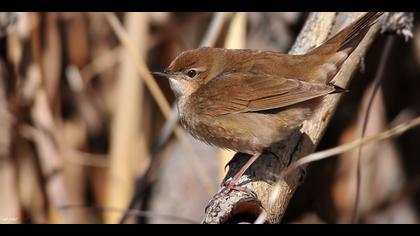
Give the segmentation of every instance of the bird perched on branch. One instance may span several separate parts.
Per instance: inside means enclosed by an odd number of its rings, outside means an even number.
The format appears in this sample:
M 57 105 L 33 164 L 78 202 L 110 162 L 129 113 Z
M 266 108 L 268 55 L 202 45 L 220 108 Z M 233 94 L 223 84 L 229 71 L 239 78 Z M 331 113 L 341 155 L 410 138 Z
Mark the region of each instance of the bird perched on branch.
M 196 138 L 208 144 L 253 155 L 224 188 L 228 191 L 235 187 L 239 179 L 254 161 L 271 145 L 285 138 L 292 130 L 300 125 L 304 120 L 309 118 L 323 97 L 329 94 L 345 91 L 329 82 L 337 74 L 341 66 L 365 36 L 369 29 L 383 13 L 379 12 L 371 12 L 364 15 L 316 48 L 303 55 L 291 55 L 274 52 L 243 49 L 200 48 L 184 52 L 174 59 L 164 73 L 156 72 L 155 74 L 169 79 L 170 85 L 176 96 L 181 125 Z

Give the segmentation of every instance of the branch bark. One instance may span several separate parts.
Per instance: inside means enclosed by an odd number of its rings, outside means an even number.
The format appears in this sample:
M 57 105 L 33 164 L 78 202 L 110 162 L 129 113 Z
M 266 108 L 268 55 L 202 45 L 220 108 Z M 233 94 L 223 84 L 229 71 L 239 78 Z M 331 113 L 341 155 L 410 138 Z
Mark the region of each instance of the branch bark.
M 289 138 L 270 147 L 272 153 L 264 153 L 251 167 L 240 180 L 238 184 L 254 192 L 250 193 L 232 191 L 228 194 L 220 193 L 215 195 L 208 204 L 205 216 L 202 223 L 236 223 L 243 222 L 252 223 L 263 211 L 266 216 L 266 223 L 280 223 L 290 200 L 301 181 L 303 169 L 294 171 L 280 181 L 278 196 L 274 202 L 269 203 L 269 198 L 279 174 L 293 161 L 313 152 L 320 141 L 342 95 L 336 94 L 325 97 L 312 118 L 304 122 L 301 128 L 292 133 Z M 326 40 L 332 30 L 332 36 L 342 25 L 337 23 L 349 23 L 364 13 L 343 13 L 339 14 L 333 13 L 311 13 L 304 27 L 289 54 L 302 54 Z M 365 54 L 379 29 L 379 24 L 375 24 L 370 31 L 344 64 L 333 81 L 337 85 L 345 88 L 350 81 L 353 73 L 357 71 L 360 60 Z M 231 178 L 243 165 L 248 157 L 244 154 L 237 153 L 229 164 L 229 171 L 224 180 Z

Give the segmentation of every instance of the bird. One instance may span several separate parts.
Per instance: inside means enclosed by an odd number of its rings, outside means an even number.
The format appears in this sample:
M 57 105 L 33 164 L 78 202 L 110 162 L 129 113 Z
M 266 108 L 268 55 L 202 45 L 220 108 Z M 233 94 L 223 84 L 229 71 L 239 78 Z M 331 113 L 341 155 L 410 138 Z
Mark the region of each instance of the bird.
M 185 51 L 176 57 L 163 72 L 155 72 L 154 75 L 167 78 L 175 95 L 181 124 L 193 137 L 210 145 L 251 155 L 251 157 L 224 187 L 228 191 L 234 189 L 239 179 L 258 158 L 266 150 L 273 144 L 287 138 L 291 131 L 298 127 L 313 114 L 323 97 L 335 93 L 340 93 L 346 90 L 331 83 L 332 78 L 337 74 L 341 66 L 362 40 L 372 25 L 376 23 L 383 12 L 368 12 L 362 16 L 317 47 L 302 55 L 291 55 L 278 52 L 249 49 L 232 49 L 205 47 Z

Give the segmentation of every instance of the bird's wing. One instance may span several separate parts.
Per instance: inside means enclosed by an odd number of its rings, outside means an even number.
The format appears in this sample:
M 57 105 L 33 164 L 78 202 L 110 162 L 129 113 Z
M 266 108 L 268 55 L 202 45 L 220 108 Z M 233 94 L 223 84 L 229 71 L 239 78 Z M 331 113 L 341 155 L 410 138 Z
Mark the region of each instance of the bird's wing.
M 318 83 L 311 83 L 295 79 L 288 79 L 265 74 L 235 73 L 224 74 L 213 79 L 205 85 L 192 94 L 191 101 L 197 112 L 214 116 L 236 113 L 251 112 L 267 110 L 285 107 L 332 93 L 337 91 L 335 86 Z

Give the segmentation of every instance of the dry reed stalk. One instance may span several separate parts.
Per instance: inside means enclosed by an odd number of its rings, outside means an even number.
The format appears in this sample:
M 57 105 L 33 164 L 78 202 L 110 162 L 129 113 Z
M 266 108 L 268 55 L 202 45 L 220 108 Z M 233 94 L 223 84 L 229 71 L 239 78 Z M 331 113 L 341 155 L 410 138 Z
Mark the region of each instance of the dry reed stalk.
M 14 172 L 13 180 L 9 180 L 8 184 L 14 183 L 14 189 L 6 190 L 4 195 L 15 194 L 14 198 L 10 201 L 0 201 L 9 205 L 8 208 L 13 208 L 17 204 L 17 209 L 18 222 L 22 223 L 26 222 L 26 218 L 20 218 L 21 210 L 24 209 L 28 212 L 29 217 L 33 223 L 46 223 L 47 220 L 45 196 L 39 178 L 37 171 L 37 167 L 35 163 L 36 157 L 28 142 L 20 136 L 18 130 L 20 119 L 20 110 L 24 99 L 21 99 L 21 77 L 19 67 L 21 66 L 23 55 L 23 45 L 28 38 L 32 29 L 30 18 L 30 13 L 17 13 L 17 24 L 15 29 L 8 34 L 7 39 L 7 58 L 12 68 L 13 73 L 8 73 L 8 77 L 2 77 L 2 82 L 9 81 L 14 81 L 12 91 L 8 91 L 9 96 L 8 105 L 10 112 L 2 111 L 0 112 L 2 115 L 0 119 L 3 123 L 5 115 L 10 115 L 12 128 L 10 134 L 11 144 L 7 149 L 8 155 L 13 156 Z M 8 135 L 4 135 L 9 132 L 5 126 L 0 129 L 4 132 L 2 140 L 7 140 Z M 2 142 L 1 147 L 7 146 Z M 6 183 L 0 185 L 7 187 Z M 0 210 L 1 213 L 6 211 Z M 3 149 L 1 152 L 4 154 Z
M 55 109 L 58 100 L 57 97 L 59 83 L 61 74 L 62 56 L 61 54 L 62 50 L 61 39 L 59 34 L 58 21 L 58 13 L 46 13 L 45 18 L 45 25 L 42 26 L 45 30 L 44 36 L 46 41 L 42 43 L 42 48 L 40 48 L 41 60 L 41 68 L 44 82 L 49 102 Z
M 0 209 L 0 224 L 18 223 L 20 222 L 19 215 L 20 215 L 19 208 L 16 185 L 16 181 L 15 177 L 16 173 L 15 165 L 13 164 L 13 160 L 10 155 L 10 147 L 12 135 L 12 118 L 8 108 L 8 104 L 6 94 L 6 89 L 5 85 L 6 79 L 5 66 L 4 62 L 0 57 L 0 128 L 1 132 L 0 141 Z
M 144 169 L 149 162 L 147 153 L 144 149 L 139 152 L 136 147 L 141 137 L 144 138 L 140 125 L 142 121 L 141 106 L 143 99 L 143 85 L 142 80 L 138 78 L 136 68 L 129 53 L 124 53 L 122 59 L 117 76 L 116 95 L 116 105 L 112 119 L 110 153 L 110 157 L 107 180 L 108 184 L 106 194 L 106 206 L 117 208 L 125 208 L 128 204 L 132 194 L 136 176 L 135 169 L 135 165 L 142 165 Z M 125 13 L 125 25 L 128 35 L 134 44 L 138 46 L 132 53 L 138 54 L 143 59 L 146 55 L 148 30 L 149 24 L 148 17 L 148 13 Z M 105 214 L 105 223 L 116 223 L 121 216 L 120 214 Z
M 41 184 L 38 174 L 37 166 L 35 162 L 36 158 L 36 152 L 35 154 L 27 141 L 23 139 L 20 139 L 15 151 L 16 165 L 16 178 L 17 198 L 21 209 L 25 209 L 27 212 L 27 216 L 34 224 L 43 224 L 48 223 L 48 221 L 45 193 Z M 21 219 L 21 222 L 24 222 L 28 219 Z
M 33 104 L 30 109 L 30 113 L 35 129 L 30 132 L 36 147 L 42 173 L 47 180 L 45 188 L 50 203 L 49 210 L 49 222 L 56 223 L 70 223 L 75 222 L 75 216 L 70 212 L 61 212 L 56 209 L 57 206 L 63 205 L 68 203 L 68 189 L 65 188 L 65 180 L 63 176 L 60 172 L 62 165 L 61 161 L 62 155 L 58 146 L 56 129 L 58 128 L 55 123 L 53 113 L 47 91 L 48 85 L 46 74 L 48 71 L 42 71 L 42 67 L 43 63 L 42 59 L 41 36 L 40 14 L 32 13 L 32 19 L 35 25 L 32 31 L 31 38 L 32 53 L 34 61 L 32 69 L 28 74 L 28 80 L 36 81 L 41 79 L 41 84 L 35 88 L 32 93 L 34 97 Z M 54 91 L 49 91 L 54 94 Z

